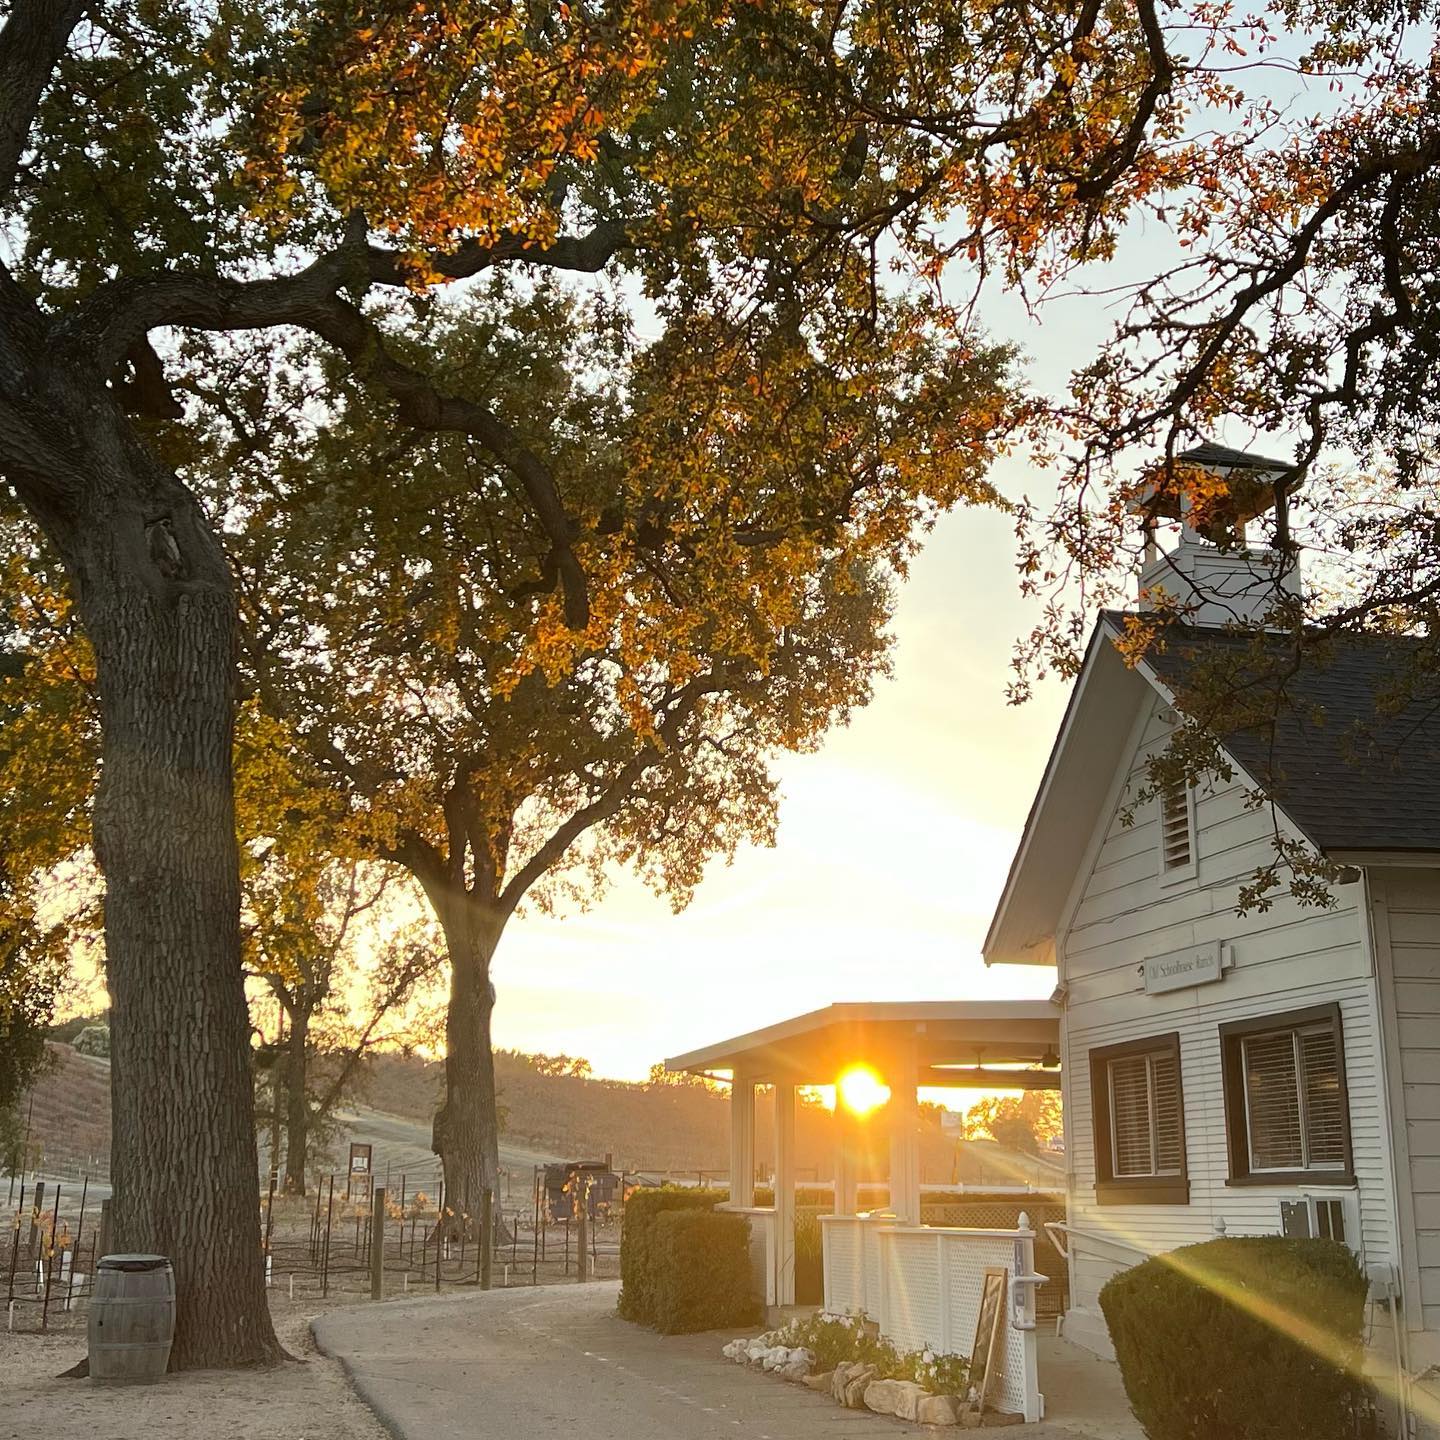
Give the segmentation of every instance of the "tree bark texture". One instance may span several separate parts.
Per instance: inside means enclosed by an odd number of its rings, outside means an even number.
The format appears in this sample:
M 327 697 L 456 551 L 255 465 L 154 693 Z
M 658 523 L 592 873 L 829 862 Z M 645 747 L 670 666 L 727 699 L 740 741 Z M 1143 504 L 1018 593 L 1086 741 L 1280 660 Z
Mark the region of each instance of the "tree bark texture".
M 434 1121 L 433 1148 L 442 1160 L 447 1208 L 457 1217 L 478 1214 L 482 1189 L 498 1190 L 498 1113 L 491 1031 L 495 995 L 489 969 L 504 926 L 504 917 L 496 910 L 461 894 L 443 904 L 441 918 L 452 975 L 446 1023 L 445 1100 Z
M 286 1146 L 283 1182 L 283 1193 L 290 1195 L 303 1195 L 307 1192 L 305 1179 L 309 1124 L 309 1104 L 307 1096 L 307 1052 L 310 1016 L 303 1006 L 298 1006 L 290 1016 L 291 1026 L 283 1069 L 286 1094 Z
M 263 1288 L 257 1196 L 258 1172 L 248 1019 L 240 956 L 239 887 L 232 785 L 236 604 L 222 548 L 191 494 L 143 445 L 99 378 L 78 366 L 37 371 L 44 380 L 17 404 L 10 374 L 0 374 L 0 466 L 55 545 L 67 568 L 95 660 L 104 741 L 93 828 L 95 856 L 105 879 L 106 968 L 111 1007 L 114 1249 L 165 1254 L 174 1265 L 177 1299 L 173 1369 L 273 1362 L 279 1355 Z M 70 474 L 40 476 L 16 438 L 66 445 Z

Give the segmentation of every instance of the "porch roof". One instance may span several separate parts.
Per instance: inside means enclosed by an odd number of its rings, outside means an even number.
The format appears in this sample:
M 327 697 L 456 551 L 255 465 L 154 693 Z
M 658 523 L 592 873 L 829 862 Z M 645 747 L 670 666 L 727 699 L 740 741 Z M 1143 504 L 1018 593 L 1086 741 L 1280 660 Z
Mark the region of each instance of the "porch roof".
M 855 1063 L 866 1063 L 884 1075 L 900 1056 L 920 1067 L 919 1084 L 930 1087 L 1058 1088 L 1059 1012 L 1047 1001 L 1019 1000 L 839 1003 L 667 1059 L 666 1069 L 673 1072 L 729 1071 L 755 1081 L 803 1084 L 832 1084 L 840 1070 Z M 1023 1067 L 1011 1070 L 991 1069 L 1004 1066 Z

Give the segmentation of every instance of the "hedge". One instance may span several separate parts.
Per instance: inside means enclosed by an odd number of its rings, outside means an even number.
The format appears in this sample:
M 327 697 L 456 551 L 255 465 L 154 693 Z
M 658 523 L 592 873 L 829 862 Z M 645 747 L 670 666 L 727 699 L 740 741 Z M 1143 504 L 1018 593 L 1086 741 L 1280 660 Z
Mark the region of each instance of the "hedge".
M 625 1203 L 621 1250 L 621 1290 L 618 1309 L 623 1318 L 651 1326 L 657 1322 L 653 1287 L 656 1261 L 655 1246 L 655 1228 L 660 1215 L 669 1211 L 710 1211 L 727 1196 L 724 1190 L 672 1187 L 632 1191 Z
M 801 1305 L 821 1305 L 823 1301 L 823 1236 L 818 1216 L 809 1212 L 797 1216 L 795 1230 L 795 1302 Z
M 758 1317 L 758 1305 L 751 1293 L 748 1223 L 743 1216 L 711 1210 L 671 1209 L 657 1214 L 651 1242 L 654 1266 L 650 1281 L 655 1328 L 666 1334 L 688 1333 L 747 1324 Z
M 1353 1434 L 1367 1281 L 1355 1256 L 1338 1242 L 1266 1236 L 1226 1238 L 1178 1249 L 1114 1276 L 1099 1295 L 1131 1408 L 1150 1440 L 1337 1440 Z

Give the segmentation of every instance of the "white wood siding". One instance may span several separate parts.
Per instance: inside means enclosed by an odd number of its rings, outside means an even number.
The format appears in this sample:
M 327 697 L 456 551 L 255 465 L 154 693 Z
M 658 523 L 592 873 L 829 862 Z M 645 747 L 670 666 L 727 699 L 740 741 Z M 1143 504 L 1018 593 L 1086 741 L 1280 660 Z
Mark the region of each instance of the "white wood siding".
M 1237 888 L 1272 857 L 1272 815 L 1245 808 L 1243 785 L 1217 782 L 1196 796 L 1197 879 L 1190 883 L 1160 885 L 1156 803 L 1138 809 L 1132 827 L 1110 814 L 1085 881 L 1072 894 L 1073 916 L 1057 947 L 1067 996 L 1064 1018 L 1064 1095 L 1070 1177 L 1070 1223 L 1151 1253 L 1212 1238 L 1221 1219 L 1230 1234 L 1279 1233 L 1279 1199 L 1298 1195 L 1296 1186 L 1229 1187 L 1218 1026 L 1224 1022 L 1337 1002 L 1341 1008 L 1354 1163 L 1367 1261 L 1396 1259 L 1376 988 L 1359 923 L 1360 886 L 1338 887 L 1336 909 L 1321 912 L 1278 898 L 1268 913 L 1236 917 Z M 1089 1053 L 1092 1048 L 1173 1032 L 1179 1033 L 1190 1199 L 1187 1205 L 1099 1205 L 1096 1201 Z M 1235 966 L 1218 982 L 1158 995 L 1145 994 L 1140 966 L 1147 957 L 1214 939 L 1231 947 Z M 1099 1288 L 1126 1260 L 1077 1236 L 1074 1245 L 1072 1306 L 1097 1311 Z M 1132 756 L 1127 804 L 1142 781 L 1143 756 L 1165 742 L 1164 708 L 1155 704 Z M 1436 1147 L 1433 1178 L 1440 1225 L 1440 1089 L 1432 1097 Z M 1434 1079 L 1440 1083 L 1440 1049 L 1435 1050 Z M 1440 1001 L 1440 947 L 1434 954 Z
M 1406 1313 L 1412 1329 L 1440 1332 L 1440 870 L 1377 870 L 1368 876 L 1375 918 L 1375 932 L 1386 1005 L 1386 1023 L 1396 1036 L 1398 1057 L 1391 1057 L 1390 1075 L 1399 1167 L 1409 1183 L 1400 1205 L 1406 1233 L 1413 1227 L 1415 1240 L 1412 1252 L 1405 1255 Z

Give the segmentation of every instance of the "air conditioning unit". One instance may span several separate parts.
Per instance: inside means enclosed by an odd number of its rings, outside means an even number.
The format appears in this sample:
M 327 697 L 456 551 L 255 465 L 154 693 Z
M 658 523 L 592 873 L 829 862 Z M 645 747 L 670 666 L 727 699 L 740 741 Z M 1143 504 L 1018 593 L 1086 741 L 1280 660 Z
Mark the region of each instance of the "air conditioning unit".
M 1333 1239 L 1346 1245 L 1358 1255 L 1363 1253 L 1357 1190 L 1316 1190 L 1302 1193 L 1299 1199 L 1280 1201 L 1281 1232 L 1287 1237 Z

